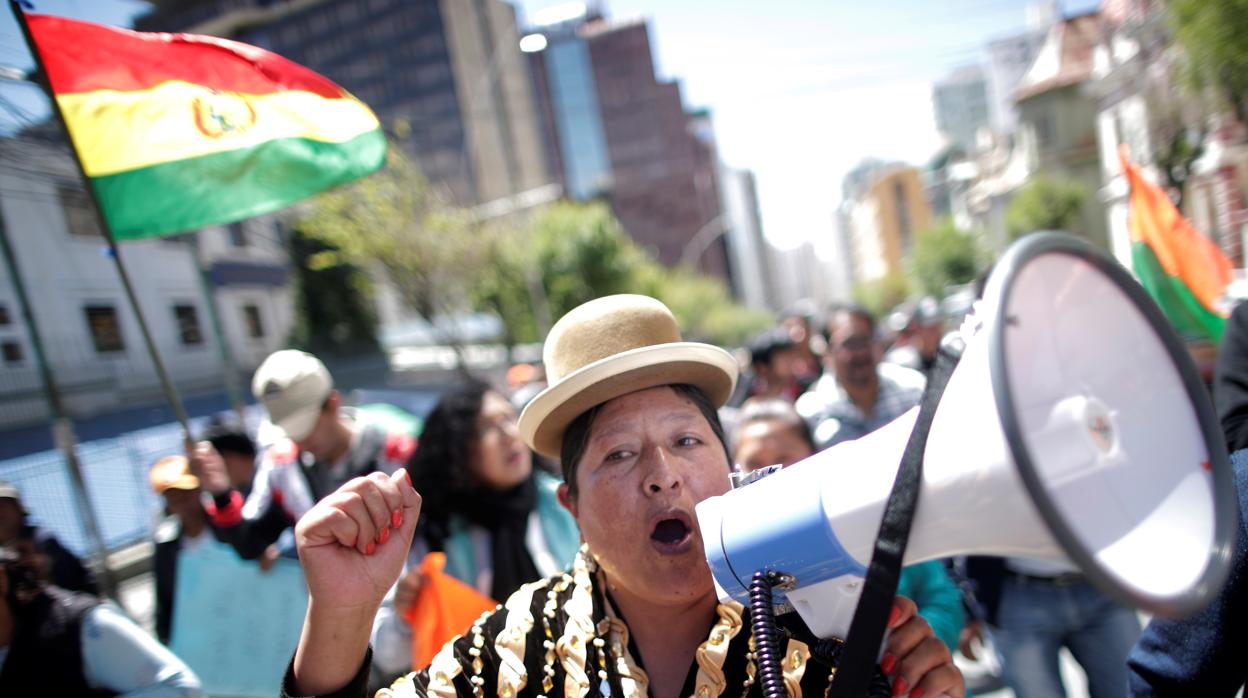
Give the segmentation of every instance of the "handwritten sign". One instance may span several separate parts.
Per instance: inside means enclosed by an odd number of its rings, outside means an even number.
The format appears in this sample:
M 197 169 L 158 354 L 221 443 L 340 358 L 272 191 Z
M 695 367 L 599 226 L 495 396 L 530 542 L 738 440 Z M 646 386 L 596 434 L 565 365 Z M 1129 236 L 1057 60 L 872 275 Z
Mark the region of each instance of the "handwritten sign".
M 307 606 L 307 590 L 300 566 L 293 560 L 282 558 L 267 572 L 262 572 L 256 562 L 241 560 L 229 546 L 213 541 L 192 550 L 184 550 L 179 556 L 170 648 L 199 675 L 205 694 L 219 698 L 271 697 L 278 694 L 282 677 L 298 640 Z

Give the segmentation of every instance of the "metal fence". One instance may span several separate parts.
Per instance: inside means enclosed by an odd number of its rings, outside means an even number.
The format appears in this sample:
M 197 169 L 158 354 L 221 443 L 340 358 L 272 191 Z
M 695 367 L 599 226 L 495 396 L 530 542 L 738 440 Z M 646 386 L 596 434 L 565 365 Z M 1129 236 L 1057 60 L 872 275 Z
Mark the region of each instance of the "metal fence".
M 151 490 L 148 480 L 148 469 L 159 457 L 183 453 L 182 430 L 175 422 L 134 431 L 112 438 L 94 440 L 79 445 L 78 454 L 90 500 L 100 526 L 103 540 L 110 551 L 151 538 L 154 526 L 163 507 L 163 500 Z M 45 451 L 0 462 L 0 478 L 16 485 L 34 523 L 53 532 L 63 544 L 76 554 L 85 555 L 92 551 L 79 501 L 74 495 L 67 465 L 60 451 Z M 190 419 L 191 433 L 199 433 L 206 425 L 208 417 Z

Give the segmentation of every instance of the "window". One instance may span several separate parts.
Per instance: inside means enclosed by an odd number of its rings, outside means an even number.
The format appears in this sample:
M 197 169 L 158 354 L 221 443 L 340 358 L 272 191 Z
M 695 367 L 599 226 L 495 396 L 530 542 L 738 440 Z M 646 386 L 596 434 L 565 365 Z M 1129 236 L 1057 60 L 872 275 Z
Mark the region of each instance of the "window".
M 191 305 L 174 305 L 174 312 L 181 343 L 186 346 L 198 345 L 204 343 L 195 306 Z
M 246 232 L 241 222 L 236 222 L 228 225 L 227 228 L 230 240 L 232 246 L 237 247 L 243 247 L 247 246 L 247 237 Z
M 244 320 L 247 336 L 256 339 L 264 337 L 264 329 L 259 310 L 257 306 L 251 304 L 243 306 Z
M 125 348 L 115 307 L 110 306 L 88 306 L 84 309 L 95 350 L 100 353 L 109 353 L 124 352 Z
M 22 363 L 24 357 L 21 345 L 16 341 L 10 341 L 0 342 L 0 355 L 2 355 L 5 365 L 13 365 Z
M 7 305 L 0 304 L 0 326 L 7 326 L 11 324 L 11 320 L 8 309 Z
M 101 233 L 92 204 L 86 191 L 82 187 L 67 185 L 58 185 L 58 193 L 65 215 L 68 231 L 71 235 L 85 237 L 101 237 Z

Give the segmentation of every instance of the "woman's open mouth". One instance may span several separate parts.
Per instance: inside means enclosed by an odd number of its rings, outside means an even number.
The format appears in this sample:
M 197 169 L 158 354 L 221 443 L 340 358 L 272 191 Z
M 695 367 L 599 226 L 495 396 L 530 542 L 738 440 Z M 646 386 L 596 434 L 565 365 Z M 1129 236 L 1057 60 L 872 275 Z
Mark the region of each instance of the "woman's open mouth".
M 684 511 L 673 510 L 664 513 L 652 519 L 650 538 L 652 546 L 661 553 L 673 555 L 682 554 L 691 549 L 693 529 L 691 516 Z

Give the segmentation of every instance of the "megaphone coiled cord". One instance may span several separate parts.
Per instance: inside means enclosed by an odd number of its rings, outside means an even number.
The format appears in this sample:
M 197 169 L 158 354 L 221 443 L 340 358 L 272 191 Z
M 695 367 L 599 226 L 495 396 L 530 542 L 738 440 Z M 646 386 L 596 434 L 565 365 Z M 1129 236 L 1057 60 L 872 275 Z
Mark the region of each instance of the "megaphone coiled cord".
M 756 662 L 759 669 L 760 685 L 764 698 L 787 698 L 787 691 L 784 684 L 781 666 L 782 658 L 779 648 L 777 629 L 773 606 L 772 587 L 775 583 L 774 574 L 760 570 L 754 574 L 749 590 L 751 609 L 751 626 L 754 638 Z

